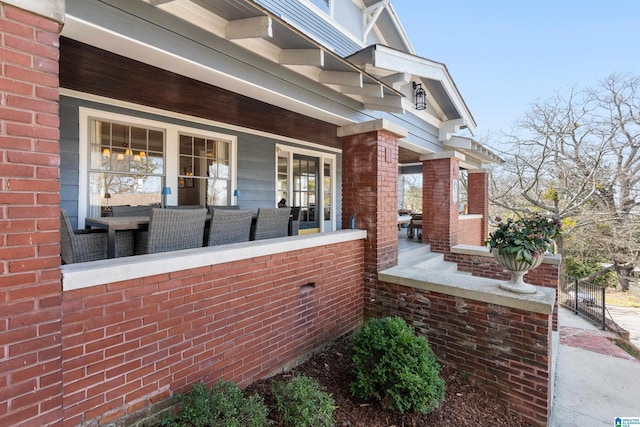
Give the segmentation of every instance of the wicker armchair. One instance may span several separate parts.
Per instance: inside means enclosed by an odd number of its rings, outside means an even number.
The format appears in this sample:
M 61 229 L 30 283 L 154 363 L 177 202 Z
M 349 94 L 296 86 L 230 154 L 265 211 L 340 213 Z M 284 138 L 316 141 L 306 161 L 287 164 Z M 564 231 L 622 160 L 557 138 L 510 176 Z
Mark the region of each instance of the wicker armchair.
M 61 225 L 61 254 L 63 263 L 67 264 L 105 259 L 107 255 L 107 234 L 105 230 L 82 230 L 74 231 L 67 214 L 65 210 L 61 209 L 60 213 Z M 115 257 L 130 256 L 134 254 L 133 232 L 129 231 L 117 231 L 116 236 Z
M 290 213 L 290 208 L 259 208 L 255 226 L 252 230 L 251 240 L 260 240 L 279 237 L 288 237 Z
M 146 254 L 179 250 L 202 247 L 205 222 L 206 219 L 207 209 L 166 209 L 152 208 L 150 214 L 150 219 L 148 231 L 139 232 L 136 242 L 136 254 Z
M 139 206 L 120 206 L 116 205 L 111 207 L 112 216 L 116 217 L 129 216 L 149 216 L 151 211 L 152 207 L 143 205 Z
M 239 209 L 239 205 L 209 205 L 208 208 L 210 214 L 212 214 L 214 209 L 223 210 L 237 210 Z
M 65 209 L 60 209 L 61 237 L 61 254 L 62 262 L 68 264 L 92 261 L 105 259 L 107 254 L 107 233 L 103 230 L 84 230 L 74 231 Z
M 218 209 L 215 208 L 211 210 L 211 218 L 207 245 L 209 246 L 229 244 L 249 241 L 253 215 L 253 211 L 249 210 L 240 210 Z

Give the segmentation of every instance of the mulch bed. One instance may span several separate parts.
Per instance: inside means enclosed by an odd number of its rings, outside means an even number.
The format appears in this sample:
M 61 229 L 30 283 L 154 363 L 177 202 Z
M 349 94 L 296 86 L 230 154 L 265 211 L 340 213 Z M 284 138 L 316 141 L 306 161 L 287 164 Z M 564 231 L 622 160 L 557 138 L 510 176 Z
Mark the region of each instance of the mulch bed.
M 349 385 L 352 380 L 351 373 L 353 368 L 349 346 L 350 340 L 342 338 L 326 350 L 314 356 L 306 362 L 290 371 L 254 383 L 244 390 L 249 394 L 257 393 L 264 397 L 266 403 L 272 408 L 271 386 L 274 381 L 285 381 L 293 375 L 305 375 L 315 378 L 333 398 L 337 407 L 334 413 L 334 426 L 339 427 L 409 427 L 426 426 L 451 427 L 470 426 L 476 427 L 489 426 L 495 427 L 506 426 L 512 427 L 527 426 L 514 414 L 510 413 L 502 403 L 470 383 L 458 371 L 447 365 L 443 365 L 440 374 L 446 384 L 446 398 L 438 408 L 429 414 L 401 414 L 385 410 L 377 403 L 361 402 L 351 396 Z M 277 414 L 271 414 L 271 419 L 277 420 Z M 282 427 L 282 424 L 275 423 L 275 427 Z

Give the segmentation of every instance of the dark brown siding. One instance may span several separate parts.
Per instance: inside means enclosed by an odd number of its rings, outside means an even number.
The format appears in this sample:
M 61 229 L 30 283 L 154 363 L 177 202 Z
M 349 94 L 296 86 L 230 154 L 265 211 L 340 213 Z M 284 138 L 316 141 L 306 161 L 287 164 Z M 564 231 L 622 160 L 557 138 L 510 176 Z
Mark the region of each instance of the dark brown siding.
M 242 95 L 145 64 L 70 39 L 61 38 L 60 77 L 61 87 L 194 116 L 303 140 L 331 147 L 340 148 L 335 125 L 301 115 Z

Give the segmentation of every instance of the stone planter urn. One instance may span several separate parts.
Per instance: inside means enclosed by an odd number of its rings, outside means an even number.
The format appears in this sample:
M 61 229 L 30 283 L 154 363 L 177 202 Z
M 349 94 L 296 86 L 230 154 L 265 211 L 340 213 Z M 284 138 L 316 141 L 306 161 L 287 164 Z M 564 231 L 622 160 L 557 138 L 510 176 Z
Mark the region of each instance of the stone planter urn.
M 511 279 L 508 281 L 502 281 L 499 285 L 500 288 L 517 293 L 528 294 L 536 293 L 537 289 L 535 286 L 525 283 L 523 277 L 529 270 L 534 269 L 541 264 L 544 258 L 544 254 L 539 254 L 535 256 L 532 264 L 528 264 L 527 262 L 516 260 L 516 254 L 500 254 L 498 248 L 492 249 L 492 253 L 498 264 L 511 272 Z

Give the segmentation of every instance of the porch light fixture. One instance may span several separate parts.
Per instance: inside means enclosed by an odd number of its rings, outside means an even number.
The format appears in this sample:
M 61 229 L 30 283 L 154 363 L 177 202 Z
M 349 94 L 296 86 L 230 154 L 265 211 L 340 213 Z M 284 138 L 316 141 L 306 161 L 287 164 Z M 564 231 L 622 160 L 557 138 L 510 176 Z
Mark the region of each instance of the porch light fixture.
M 422 88 L 422 84 L 414 82 L 413 83 L 413 87 L 415 91 L 415 106 L 416 110 L 422 110 L 426 109 L 426 93 L 424 89 Z
M 161 193 L 161 199 L 162 203 L 161 204 L 161 208 L 166 208 L 166 196 L 172 194 L 171 189 L 171 188 L 166 186 L 162 188 Z

